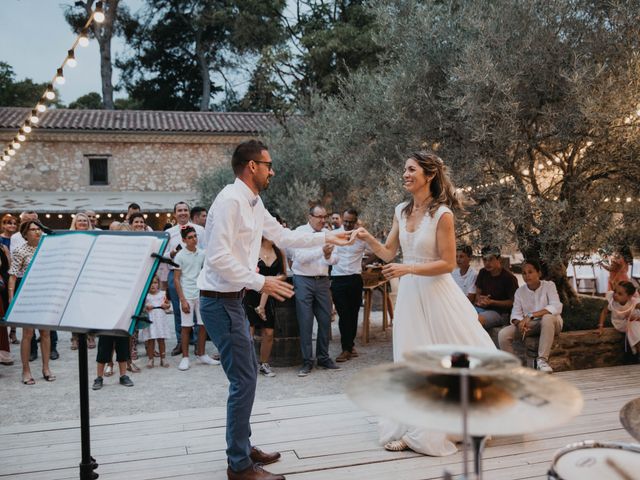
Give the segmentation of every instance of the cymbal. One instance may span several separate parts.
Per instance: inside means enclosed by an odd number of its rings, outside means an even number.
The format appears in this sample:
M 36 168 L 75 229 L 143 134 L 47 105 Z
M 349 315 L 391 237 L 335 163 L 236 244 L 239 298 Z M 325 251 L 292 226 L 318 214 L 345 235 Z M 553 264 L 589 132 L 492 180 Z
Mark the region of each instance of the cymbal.
M 473 436 L 524 434 L 557 426 L 567 422 L 581 411 L 583 404 L 582 396 L 577 388 L 557 377 L 526 368 L 519 367 L 502 374 L 480 377 L 469 377 L 470 393 L 468 416 L 468 433 Z M 405 363 L 392 363 L 361 370 L 350 382 L 346 392 L 354 402 L 372 413 L 409 425 L 450 433 L 460 434 L 462 429 L 462 415 L 459 391 L 459 376 L 449 375 L 429 375 L 415 371 Z
M 620 420 L 623 426 L 630 435 L 637 440 L 640 440 L 640 398 L 637 398 L 626 403 L 621 409 L 619 414 Z
M 450 375 L 459 375 L 461 369 L 453 366 L 455 362 L 454 358 L 457 353 L 465 353 L 469 361 L 468 372 L 470 376 L 494 375 L 521 367 L 521 362 L 515 355 L 492 348 L 439 344 L 421 347 L 405 354 L 405 363 L 416 372 L 429 373 L 438 373 Z

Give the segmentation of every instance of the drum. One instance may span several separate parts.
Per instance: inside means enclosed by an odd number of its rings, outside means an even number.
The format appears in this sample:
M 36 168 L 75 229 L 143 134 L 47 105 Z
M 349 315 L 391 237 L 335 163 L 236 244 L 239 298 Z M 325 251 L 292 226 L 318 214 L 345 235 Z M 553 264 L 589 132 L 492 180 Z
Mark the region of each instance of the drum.
M 602 480 L 606 479 L 629 480 L 640 480 L 640 445 L 619 443 L 601 443 L 593 441 L 587 441 L 571 444 L 557 452 L 554 456 L 548 475 L 548 480 Z

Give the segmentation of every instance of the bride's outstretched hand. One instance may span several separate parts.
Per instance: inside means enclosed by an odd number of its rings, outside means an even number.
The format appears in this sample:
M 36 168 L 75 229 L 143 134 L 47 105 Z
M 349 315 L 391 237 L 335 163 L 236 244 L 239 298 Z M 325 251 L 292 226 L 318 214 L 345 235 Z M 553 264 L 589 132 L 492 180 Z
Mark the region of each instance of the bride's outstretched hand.
M 410 273 L 410 267 L 408 265 L 400 263 L 390 263 L 383 266 L 382 272 L 386 279 L 398 278 L 409 273 Z

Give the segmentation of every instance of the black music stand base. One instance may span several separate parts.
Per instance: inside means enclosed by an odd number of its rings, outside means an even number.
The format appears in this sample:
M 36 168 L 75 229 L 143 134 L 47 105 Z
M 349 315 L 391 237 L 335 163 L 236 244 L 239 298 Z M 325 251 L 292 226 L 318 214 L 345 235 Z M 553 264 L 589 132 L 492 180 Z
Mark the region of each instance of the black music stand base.
M 78 338 L 79 383 L 80 405 L 81 441 L 81 447 L 82 457 L 80 465 L 80 480 L 94 480 L 100 476 L 94 471 L 99 466 L 91 455 L 90 436 L 89 389 L 89 383 L 87 337 L 86 333 L 79 333 Z

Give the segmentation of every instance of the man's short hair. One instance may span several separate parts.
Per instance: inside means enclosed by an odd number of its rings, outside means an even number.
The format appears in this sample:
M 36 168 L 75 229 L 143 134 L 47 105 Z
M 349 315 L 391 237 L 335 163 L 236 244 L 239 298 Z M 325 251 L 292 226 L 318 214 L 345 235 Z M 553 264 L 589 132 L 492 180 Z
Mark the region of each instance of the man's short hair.
M 315 203 L 311 205 L 309 209 L 309 214 L 310 216 L 314 216 L 314 212 L 316 208 L 320 208 L 324 209 L 325 207 L 321 204 L 319 203 Z
M 189 208 L 189 204 L 185 201 L 180 201 L 176 203 L 175 204 L 173 208 L 173 212 L 176 213 L 177 207 L 179 205 L 186 205 L 188 210 Z
M 188 225 L 181 227 L 180 232 L 182 239 L 186 239 L 186 238 L 189 234 L 193 232 L 195 233 L 196 231 L 194 227 L 189 225 Z
M 500 247 L 487 245 L 488 246 L 484 246 L 481 250 L 481 255 L 484 259 L 485 256 L 495 256 L 496 258 L 500 258 L 501 253 L 499 248 Z
M 358 211 L 355 208 L 349 207 L 342 213 L 344 214 L 348 214 L 356 216 L 357 219 L 358 215 Z
M 261 155 L 262 151 L 268 150 L 268 147 L 262 142 L 258 140 L 249 140 L 239 144 L 236 148 L 233 154 L 231 163 L 234 174 L 237 175 L 241 173 L 249 162 L 259 160 Z
M 460 251 L 467 255 L 468 257 L 472 257 L 472 249 L 470 245 L 464 244 L 460 244 L 456 246 L 456 251 Z
M 190 215 L 192 220 L 196 215 L 197 215 L 201 213 L 202 212 L 204 212 L 208 211 L 203 207 L 199 206 L 194 206 L 191 210 Z
M 21 222 L 25 220 L 23 219 L 28 215 L 36 215 L 36 219 L 38 216 L 37 212 L 33 211 L 23 211 L 19 216 Z
M 141 210 L 141 209 L 140 205 L 134 202 L 128 206 L 127 210 L 135 209 L 136 210 Z

